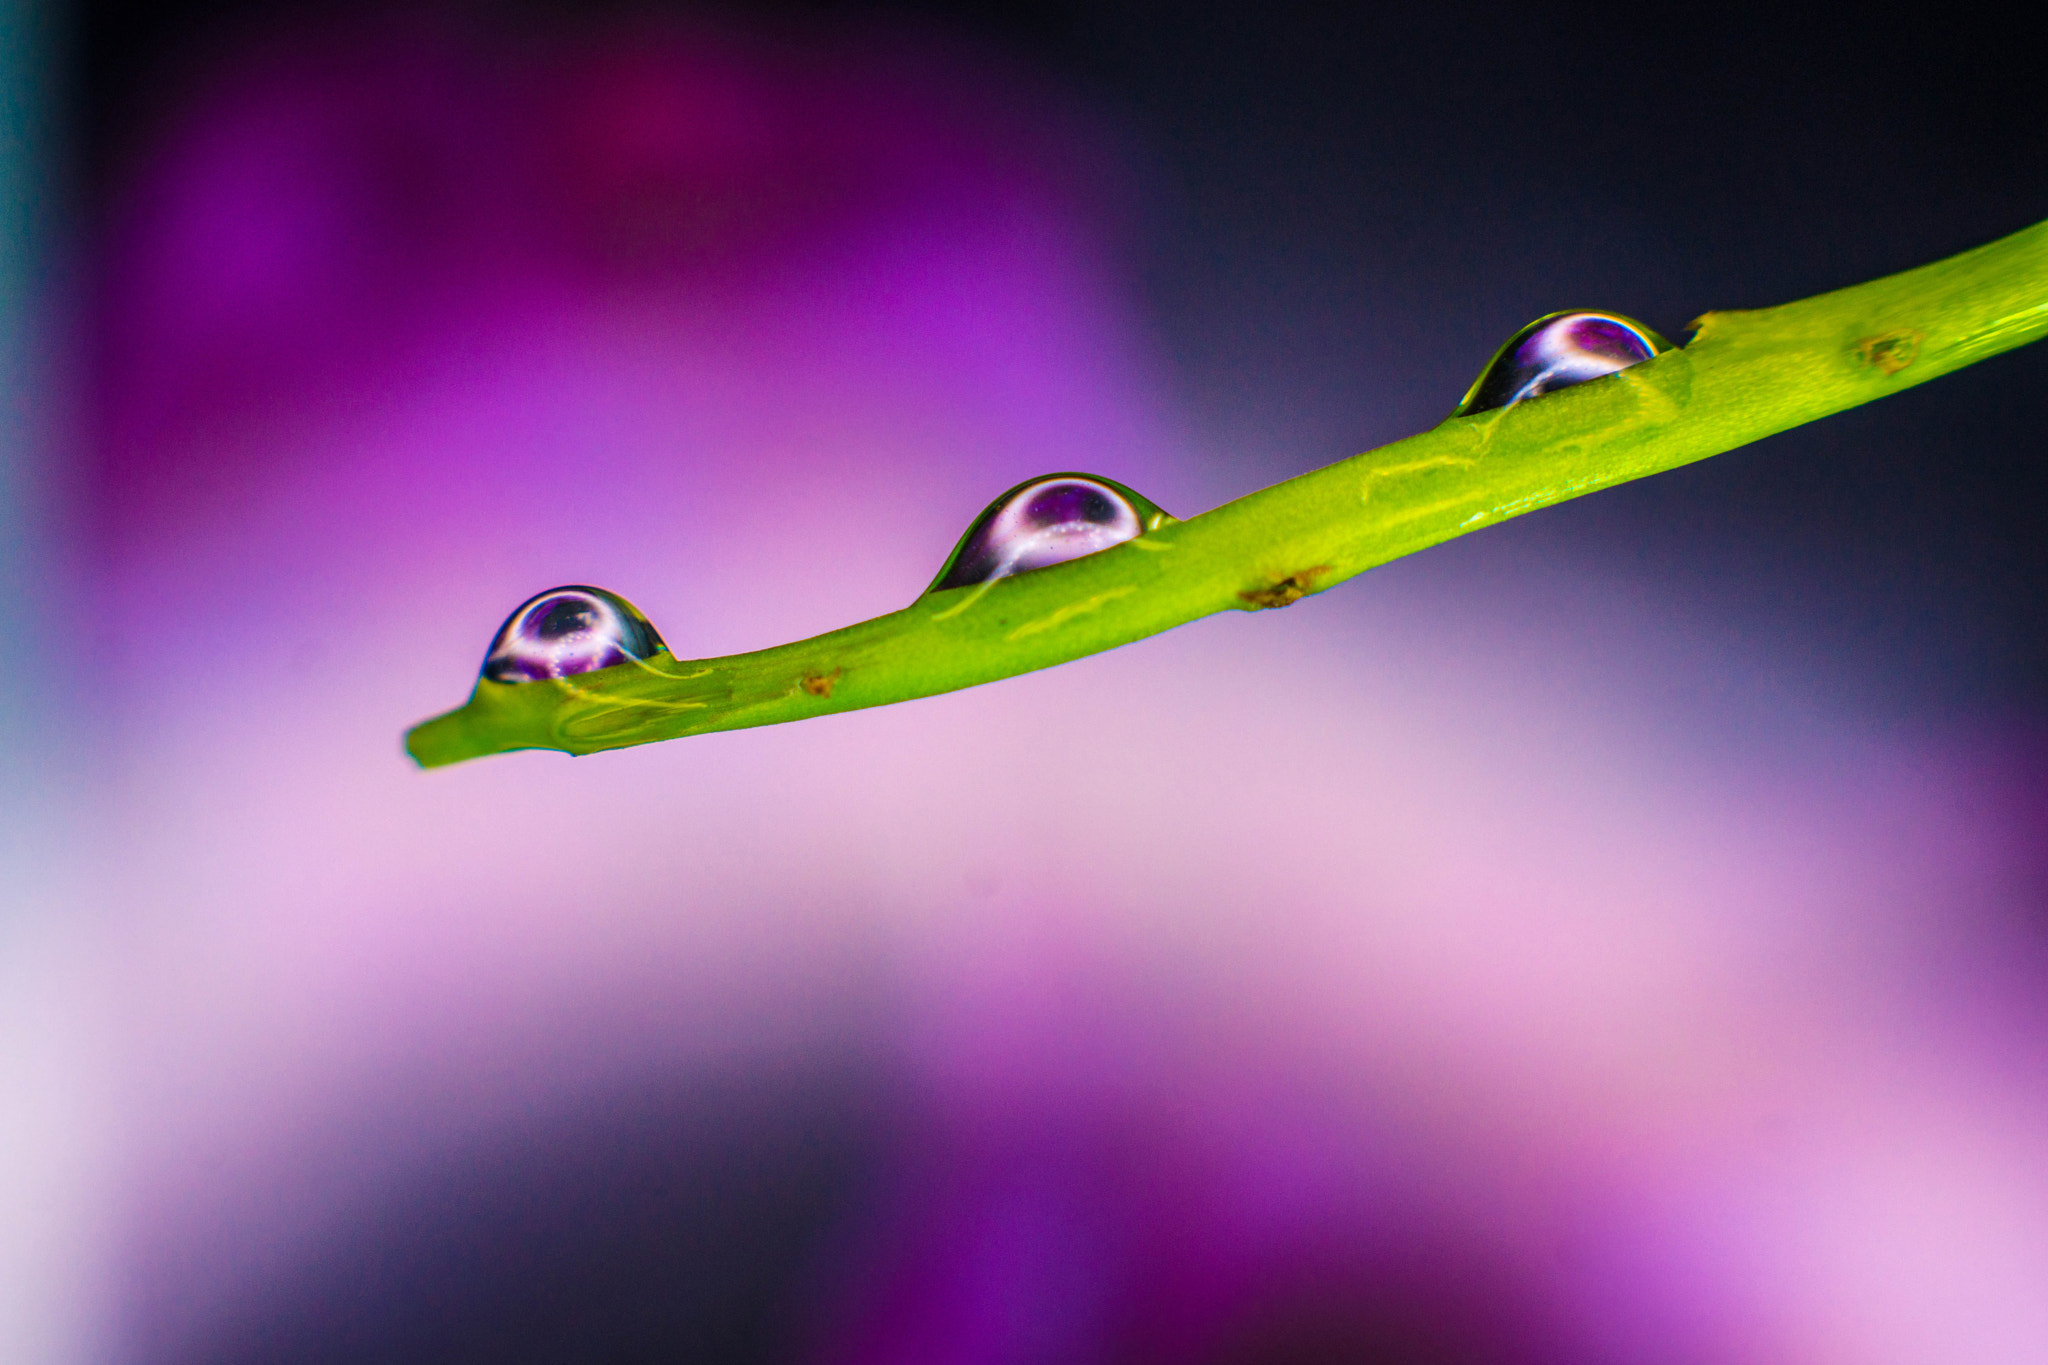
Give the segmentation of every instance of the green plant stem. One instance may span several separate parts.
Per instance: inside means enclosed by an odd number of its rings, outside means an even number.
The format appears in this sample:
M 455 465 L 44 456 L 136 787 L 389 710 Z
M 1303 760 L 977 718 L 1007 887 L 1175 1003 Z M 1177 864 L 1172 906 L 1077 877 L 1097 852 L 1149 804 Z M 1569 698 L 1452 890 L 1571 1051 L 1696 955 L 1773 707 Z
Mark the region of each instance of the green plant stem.
M 1705 314 L 1689 345 L 1615 374 L 1499 410 L 1448 420 L 1429 431 L 1276 485 L 1090 557 L 969 588 L 927 594 L 903 610 L 802 641 L 741 655 L 685 662 L 665 655 L 564 680 L 509 685 L 480 681 L 467 705 L 413 728 L 406 748 L 426 768 L 522 747 L 585 753 L 719 730 L 771 724 L 946 692 L 1042 668 L 1118 646 L 1221 610 L 1279 607 L 1416 550 L 1528 511 L 1705 458 L 1950 372 L 2048 333 L 2048 222 L 1944 261 L 1777 308 Z

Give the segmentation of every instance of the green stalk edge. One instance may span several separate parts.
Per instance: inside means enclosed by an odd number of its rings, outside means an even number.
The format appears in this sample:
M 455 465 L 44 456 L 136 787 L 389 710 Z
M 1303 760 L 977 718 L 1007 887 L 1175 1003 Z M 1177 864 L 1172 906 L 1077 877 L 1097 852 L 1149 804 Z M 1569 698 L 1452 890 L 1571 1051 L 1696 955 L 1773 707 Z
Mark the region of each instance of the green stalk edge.
M 405 748 L 425 768 L 526 747 L 582 754 L 720 730 L 767 725 L 942 693 L 1037 670 L 1131 642 L 1221 610 L 1279 608 L 1386 562 L 1513 516 L 1705 458 L 1926 381 L 2036 339 L 2048 331 L 2048 221 L 1943 261 L 1776 308 L 1704 314 L 1689 344 L 1612 375 L 1501 409 L 1447 420 L 1431 430 L 1281 483 L 1095 555 L 974 587 L 927 593 L 905 609 L 803 641 L 704 661 L 666 655 L 565 679 L 509 685 L 480 680 L 466 705 L 412 728 Z

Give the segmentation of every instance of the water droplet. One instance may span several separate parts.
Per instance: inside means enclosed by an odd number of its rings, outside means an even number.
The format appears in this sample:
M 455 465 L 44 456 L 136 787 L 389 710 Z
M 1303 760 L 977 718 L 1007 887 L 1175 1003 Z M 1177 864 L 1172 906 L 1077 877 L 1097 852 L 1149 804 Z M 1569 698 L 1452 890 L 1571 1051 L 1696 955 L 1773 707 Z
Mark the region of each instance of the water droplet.
M 1521 329 L 1498 351 L 1452 415 L 1459 416 L 1500 408 L 1625 369 L 1670 349 L 1670 343 L 1642 323 L 1618 314 L 1584 311 L 1549 314 Z
M 973 585 L 1090 555 L 1157 528 L 1171 519 L 1147 499 L 1120 484 L 1088 474 L 1062 473 L 1029 480 L 998 497 L 969 527 L 932 586 L 933 591 Z
M 514 611 L 494 638 L 482 667 L 483 678 L 500 683 L 519 683 L 571 676 L 649 658 L 666 647 L 645 616 L 622 597 L 599 588 L 575 585 L 556 588 L 533 597 Z

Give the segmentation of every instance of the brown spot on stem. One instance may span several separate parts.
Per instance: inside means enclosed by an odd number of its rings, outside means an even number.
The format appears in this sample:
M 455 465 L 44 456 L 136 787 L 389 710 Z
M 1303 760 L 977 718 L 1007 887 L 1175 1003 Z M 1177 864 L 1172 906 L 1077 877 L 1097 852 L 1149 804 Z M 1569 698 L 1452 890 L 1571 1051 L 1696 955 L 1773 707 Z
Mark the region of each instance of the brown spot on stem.
M 828 674 L 817 674 L 804 676 L 800 683 L 802 690 L 809 695 L 822 698 L 829 698 L 837 681 L 843 670 L 835 669 Z
M 1857 352 L 1864 362 L 1878 369 L 1888 376 L 1894 375 L 1911 365 L 1916 359 L 1923 337 L 1920 331 L 1899 331 L 1865 338 L 1857 343 Z
M 1319 577 L 1330 572 L 1330 565 L 1319 565 L 1276 579 L 1267 587 L 1238 593 L 1239 597 L 1252 609 L 1269 609 L 1286 607 L 1303 597 L 1318 590 L 1315 584 Z

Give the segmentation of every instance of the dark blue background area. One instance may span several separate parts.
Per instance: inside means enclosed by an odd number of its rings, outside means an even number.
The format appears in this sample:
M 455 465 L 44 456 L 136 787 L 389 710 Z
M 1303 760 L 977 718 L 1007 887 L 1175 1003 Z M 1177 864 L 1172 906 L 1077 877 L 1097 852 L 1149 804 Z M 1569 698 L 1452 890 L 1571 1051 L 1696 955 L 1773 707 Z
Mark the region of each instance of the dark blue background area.
M 1066 49 L 1135 115 L 1170 185 L 1141 240 L 1148 309 L 1219 457 L 1282 476 L 1438 421 L 1494 346 L 1529 318 L 1570 306 L 1634 313 L 1675 338 L 1701 311 L 1784 302 L 1940 258 L 2048 217 L 2048 146 L 2026 131 L 2040 117 L 2020 39 L 1979 19 L 1881 26 L 1869 13 L 1641 6 L 1599 14 L 1540 7 L 1115 7 Z M 2048 540 L 2038 533 L 2048 352 L 2039 348 L 1687 470 L 1580 501 L 1496 533 L 1548 548 L 1567 543 L 1743 632 L 1761 649 L 1825 671 L 1861 705 L 1903 720 L 2048 707 L 2048 639 L 2041 613 Z M 1498 553 L 1461 543 L 1437 554 Z
M 1279 5 L 1048 3 L 992 6 L 760 5 L 725 11 L 746 24 L 922 24 L 1008 54 L 1124 132 L 1137 176 L 1123 245 L 1129 282 L 1218 487 L 1243 491 L 1433 425 L 1504 336 L 1536 315 L 1567 307 L 1614 308 L 1677 338 L 1700 311 L 1783 302 L 1934 260 L 2048 217 L 2048 141 L 2040 133 L 2039 41 L 1942 8 L 1886 23 L 1874 8 L 1817 17 L 1791 8 Z M 885 1123 L 858 1082 L 826 1076 L 742 1096 L 693 1090 L 627 1097 L 514 1147 L 451 1157 L 386 1210 L 365 1212 L 360 1236 L 218 1341 L 174 1345 L 165 1359 L 270 1361 L 767 1360 L 794 1347 L 788 1317 L 815 1257 L 885 1168 Z M 1731 644 L 1882 722 L 1913 726 L 2048 714 L 2048 538 L 2037 528 L 2048 483 L 2048 347 L 2037 346 L 1713 461 L 1567 505 L 1431 552 L 1505 568 L 1568 553 L 1724 634 Z M 89 234 L 105 186 L 216 40 L 305 6 L 90 3 L 73 12 L 74 203 Z M 1243 1361 L 1547 1359 L 1538 1340 L 1472 1334 L 1469 1300 L 1423 1294 L 1414 1310 L 1246 1345 Z M 507 22 L 558 22 L 543 9 L 507 10 Z

